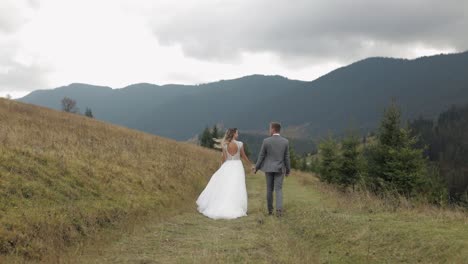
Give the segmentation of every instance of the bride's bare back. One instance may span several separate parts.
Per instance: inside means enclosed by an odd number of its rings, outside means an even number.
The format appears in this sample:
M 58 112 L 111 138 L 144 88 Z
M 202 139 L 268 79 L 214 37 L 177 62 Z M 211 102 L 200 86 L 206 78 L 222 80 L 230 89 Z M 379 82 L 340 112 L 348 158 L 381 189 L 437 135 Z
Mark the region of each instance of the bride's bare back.
M 237 143 L 233 141 L 232 141 L 228 144 L 227 148 L 227 152 L 232 156 L 236 155 L 238 153 L 239 147 Z

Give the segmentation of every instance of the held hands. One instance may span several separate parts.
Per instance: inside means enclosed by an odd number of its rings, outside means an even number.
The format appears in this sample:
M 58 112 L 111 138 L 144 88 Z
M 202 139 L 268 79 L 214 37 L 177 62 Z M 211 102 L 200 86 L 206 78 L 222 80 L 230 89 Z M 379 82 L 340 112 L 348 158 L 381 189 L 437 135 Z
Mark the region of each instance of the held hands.
M 252 165 L 251 169 L 254 174 L 256 174 L 257 170 L 256 170 L 255 166 Z

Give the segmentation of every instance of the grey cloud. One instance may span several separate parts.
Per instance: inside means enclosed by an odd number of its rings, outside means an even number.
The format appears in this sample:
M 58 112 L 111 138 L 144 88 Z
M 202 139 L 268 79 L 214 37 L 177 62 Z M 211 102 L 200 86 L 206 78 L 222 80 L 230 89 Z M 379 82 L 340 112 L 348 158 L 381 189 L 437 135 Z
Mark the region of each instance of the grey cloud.
M 313 0 L 279 1 L 263 0 L 235 2 L 215 1 L 210 4 L 200 4 L 155 21 L 153 25 L 154 33 L 162 44 L 170 45 L 179 44 L 187 56 L 207 60 L 228 61 L 236 58 L 243 52 L 272 52 L 287 62 L 308 64 L 312 61 L 315 63 L 326 60 L 348 61 L 367 56 L 383 55 L 388 56 L 404 56 L 416 46 L 422 46 L 435 49 L 447 49 L 464 50 L 468 48 L 468 36 L 466 32 L 468 25 L 468 1 L 462 0 L 402 0 L 384 1 L 366 0 L 344 1 L 333 0 L 323 1 Z
M 49 71 L 45 67 L 34 64 L 27 64 L 17 61 L 15 58 L 18 53 L 18 44 L 14 37 L 14 33 L 20 29 L 27 20 L 23 13 L 26 10 L 23 8 L 31 8 L 35 9 L 39 7 L 39 0 L 28 0 L 23 2 L 22 0 L 6 0 L 2 5 L 0 9 L 0 91 L 27 91 L 34 89 L 44 88 L 46 83 L 45 74 Z
M 39 0 L 2 0 L 0 8 L 0 34 L 2 33 L 7 34 L 16 32 L 27 20 L 24 14 L 25 9 L 35 9 L 39 8 Z
M 28 91 L 32 89 L 41 89 L 45 88 L 46 81 L 44 78 L 45 69 L 36 65 L 24 65 L 16 63 L 13 63 L 7 66 L 8 70 L 4 72 L 0 71 L 0 91 Z M 1 68 L 6 66 L 0 65 Z
M 38 9 L 40 6 L 40 0 L 27 0 L 27 4 L 31 7 L 35 9 Z
M 16 50 L 10 46 L 3 46 L 3 48 L 0 52 L 0 91 L 28 91 L 32 89 L 40 89 L 45 88 L 46 84 L 45 76 L 49 70 L 36 64 L 25 64 L 18 62 L 13 59 Z

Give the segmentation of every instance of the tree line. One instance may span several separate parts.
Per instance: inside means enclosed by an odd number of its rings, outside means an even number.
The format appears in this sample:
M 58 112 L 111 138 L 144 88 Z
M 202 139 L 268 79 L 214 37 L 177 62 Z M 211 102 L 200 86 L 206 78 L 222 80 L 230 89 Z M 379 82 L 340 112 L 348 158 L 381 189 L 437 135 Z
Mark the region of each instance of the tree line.
M 462 203 L 468 207 L 468 105 L 463 106 L 454 106 L 439 115 L 436 120 L 420 118 L 413 121 L 409 124 L 413 135 L 418 137 L 417 145 L 425 150 L 423 153 L 437 168 L 447 187 L 448 197 L 451 202 Z
M 345 190 L 355 190 L 356 188 L 368 190 L 378 195 L 399 195 L 409 198 L 420 198 L 435 204 L 441 205 L 451 201 L 445 179 L 441 175 L 441 168 L 425 156 L 426 147 L 420 143 L 418 133 L 411 129 L 411 125 L 402 126 L 401 121 L 401 111 L 394 103 L 385 110 L 378 130 L 370 136 L 360 137 L 351 132 L 345 138 L 339 139 L 330 136 L 319 144 L 318 154 L 312 156 L 302 165 L 305 169 L 318 173 L 321 181 L 339 186 Z

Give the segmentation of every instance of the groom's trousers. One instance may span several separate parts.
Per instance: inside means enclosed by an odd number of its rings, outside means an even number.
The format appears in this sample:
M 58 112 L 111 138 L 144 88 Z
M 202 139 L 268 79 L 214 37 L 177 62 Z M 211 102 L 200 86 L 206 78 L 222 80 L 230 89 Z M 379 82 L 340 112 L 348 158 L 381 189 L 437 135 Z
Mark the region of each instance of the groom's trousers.
M 276 210 L 282 210 L 283 206 L 283 201 L 282 188 L 284 176 L 285 175 L 281 172 L 266 172 L 265 175 L 266 175 L 267 191 L 267 202 L 268 212 L 273 212 L 273 191 L 275 192 L 276 208 Z

